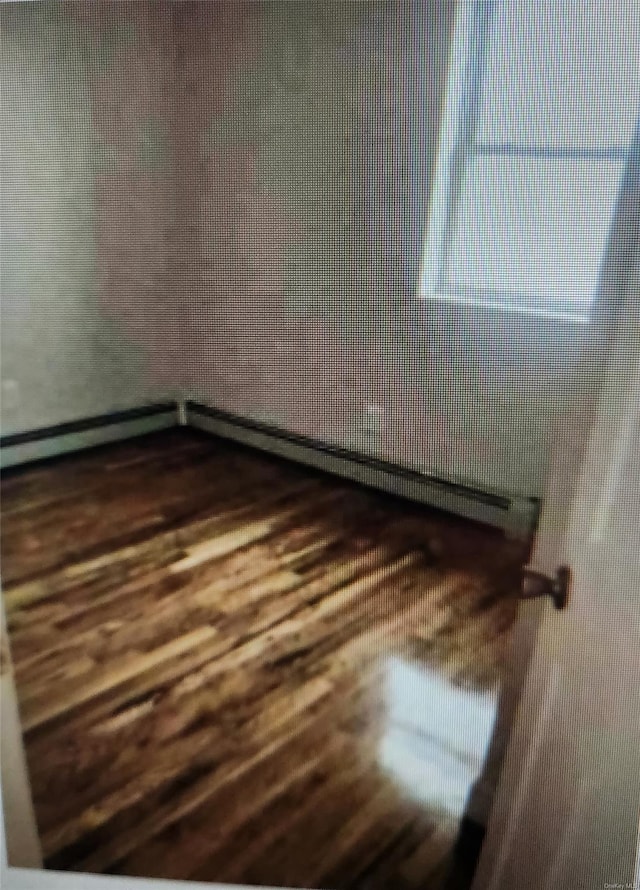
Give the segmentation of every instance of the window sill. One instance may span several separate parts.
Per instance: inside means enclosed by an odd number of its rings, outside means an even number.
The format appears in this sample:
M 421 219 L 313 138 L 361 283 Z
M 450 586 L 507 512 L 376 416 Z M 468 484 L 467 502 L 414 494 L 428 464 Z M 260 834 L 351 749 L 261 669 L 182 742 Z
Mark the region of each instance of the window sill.
M 552 319 L 587 326 L 591 324 L 590 315 L 586 312 L 561 308 L 556 309 L 538 304 L 519 305 L 499 299 L 485 298 L 463 294 L 451 294 L 440 292 L 434 293 L 422 293 L 419 297 L 420 301 L 426 304 L 430 302 L 444 303 L 454 307 L 492 311 L 507 315 L 526 316 L 544 319 Z

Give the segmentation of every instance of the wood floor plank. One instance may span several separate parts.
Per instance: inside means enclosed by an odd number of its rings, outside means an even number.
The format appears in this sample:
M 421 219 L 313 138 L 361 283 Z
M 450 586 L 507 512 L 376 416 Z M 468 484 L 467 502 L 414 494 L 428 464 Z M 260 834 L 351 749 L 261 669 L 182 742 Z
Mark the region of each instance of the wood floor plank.
M 316 731 L 309 734 L 308 738 L 300 741 L 286 758 L 286 768 L 278 770 L 264 782 L 265 769 L 259 778 L 254 776 L 251 796 L 236 793 L 224 802 L 224 819 L 209 821 L 204 832 L 202 824 L 190 828 L 179 855 L 188 857 L 192 880 L 208 880 L 200 875 L 210 869 L 211 858 L 225 850 L 231 839 L 237 836 L 248 823 L 253 825 L 262 819 L 264 811 L 294 787 L 303 783 L 314 775 L 323 780 L 321 787 L 325 787 L 331 775 L 330 768 L 339 763 L 346 769 L 353 763 L 353 751 L 349 749 L 349 739 L 339 732 L 324 736 Z M 145 875 L 152 874 L 178 878 L 184 874 L 184 863 L 177 859 L 174 850 L 163 840 L 148 846 L 132 857 L 119 870 L 129 874 Z M 281 823 L 276 826 L 278 836 L 282 836 L 285 826 Z M 227 875 L 218 880 L 231 880 Z M 245 848 L 244 857 L 246 862 L 248 852 Z M 317 744 L 321 738 L 323 745 Z
M 77 867 L 80 871 L 104 871 L 145 842 L 192 812 L 209 799 L 222 785 L 231 783 L 255 766 L 265 763 L 287 743 L 290 733 L 299 734 L 305 729 L 305 721 L 298 719 L 305 711 L 331 693 L 332 686 L 321 678 L 315 684 L 306 684 L 302 694 L 282 707 L 268 727 L 267 732 L 276 737 L 264 745 L 259 735 L 254 743 L 252 754 L 230 761 L 228 766 L 222 773 L 214 772 L 207 775 L 185 794 L 175 796 L 166 806 L 157 808 L 148 818 L 137 825 L 124 835 L 116 838 L 112 844 L 105 844 L 95 854 L 80 862 Z M 275 734 L 275 730 L 284 725 L 292 726 L 288 733 Z
M 218 634 L 213 627 L 203 627 L 195 630 L 145 655 L 129 659 L 127 663 L 113 667 L 107 672 L 101 671 L 70 690 L 65 688 L 60 696 L 52 697 L 41 695 L 23 699 L 21 706 L 21 714 L 24 731 L 28 732 L 72 711 L 79 706 L 108 692 L 119 688 L 130 679 L 147 674 L 169 660 L 180 656 L 194 649 L 200 644 L 211 641 Z
M 453 821 L 445 819 L 425 840 L 400 867 L 398 873 L 401 878 L 411 890 L 419 890 L 425 886 L 429 886 L 429 881 L 450 854 L 456 837 L 457 827 Z

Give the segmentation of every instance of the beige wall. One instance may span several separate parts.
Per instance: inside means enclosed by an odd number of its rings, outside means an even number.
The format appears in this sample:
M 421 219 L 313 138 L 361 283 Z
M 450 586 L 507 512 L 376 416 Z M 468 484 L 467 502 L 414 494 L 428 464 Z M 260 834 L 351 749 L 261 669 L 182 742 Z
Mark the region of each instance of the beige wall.
M 419 276 L 446 79 L 455 7 L 453 0 L 313 4 L 304 0 L 216 3 L 200 0 L 176 5 L 176 169 L 179 277 L 188 360 L 176 367 L 187 395 L 213 406 L 445 478 L 501 493 L 535 496 L 542 494 L 551 432 L 561 413 L 590 329 L 549 318 L 425 303 L 418 298 Z
M 156 401 L 174 391 L 153 345 L 169 338 L 159 333 L 158 308 L 167 297 L 167 240 L 171 226 L 173 186 L 169 142 L 172 76 L 171 22 L 164 3 L 81 3 L 40 2 L 1 4 L 2 156 L 2 434 L 14 433 Z
M 550 319 L 423 303 L 417 293 L 455 8 L 455 0 L 373 0 L 313 3 L 306 0 L 186 0 L 182 2 L 48 2 L 2 4 L 3 62 L 2 377 L 4 434 L 157 400 L 176 392 L 247 417 L 484 489 L 527 496 L 542 494 L 551 432 L 563 410 L 589 330 Z

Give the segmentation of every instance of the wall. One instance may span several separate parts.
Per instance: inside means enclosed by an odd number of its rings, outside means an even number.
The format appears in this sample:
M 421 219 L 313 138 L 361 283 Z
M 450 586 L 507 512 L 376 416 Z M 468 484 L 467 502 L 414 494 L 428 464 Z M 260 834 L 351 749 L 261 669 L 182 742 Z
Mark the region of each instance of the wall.
M 413 431 L 420 427 L 425 406 L 418 351 L 410 349 L 419 254 L 444 81 L 453 3 L 226 3 L 189 2 L 177 4 L 177 96 L 180 109 L 177 190 L 184 200 L 178 214 L 188 302 L 190 357 L 184 380 L 189 394 L 202 401 L 326 441 L 415 463 L 428 459 L 441 443 L 419 440 L 406 425 L 406 406 L 410 406 Z
M 454 0 L 379 2 L 210 2 L 200 0 L 175 4 L 177 117 L 175 121 L 178 254 L 182 328 L 188 347 L 188 362 L 175 365 L 186 394 L 200 401 L 318 439 L 488 490 L 534 496 L 542 493 L 549 441 L 589 331 L 554 319 L 423 303 L 417 292 L 455 8 Z
M 3 3 L 0 12 L 2 32 L 2 252 L 2 433 L 9 434 L 155 401 L 173 392 L 154 344 L 167 336 L 158 334 L 161 305 L 169 296 L 167 242 L 173 217 L 170 141 L 172 66 L 171 20 L 165 3 L 37 3 Z
M 3 427 L 7 433 L 133 405 L 176 392 L 219 408 L 446 478 L 502 493 L 536 496 L 543 491 L 550 437 L 563 411 L 591 331 L 555 319 L 421 303 L 417 291 L 455 8 L 455 0 L 363 0 L 359 2 L 291 0 L 207 0 L 68 3 L 44 2 L 2 5 L 5 36 L 4 82 L 9 84 L 4 114 L 3 325 Z

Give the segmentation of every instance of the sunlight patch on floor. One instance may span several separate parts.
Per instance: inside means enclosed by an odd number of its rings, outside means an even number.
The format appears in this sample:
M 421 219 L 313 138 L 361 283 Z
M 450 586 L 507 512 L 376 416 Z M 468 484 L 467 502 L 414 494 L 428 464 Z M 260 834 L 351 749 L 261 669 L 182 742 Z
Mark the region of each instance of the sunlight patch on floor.
M 411 798 L 431 809 L 444 812 L 457 819 L 462 815 L 469 794 L 482 769 L 491 737 L 497 706 L 497 691 L 479 692 L 457 688 L 429 668 L 411 664 L 396 656 L 391 656 L 385 664 L 385 690 L 387 721 L 378 756 L 379 764 Z

